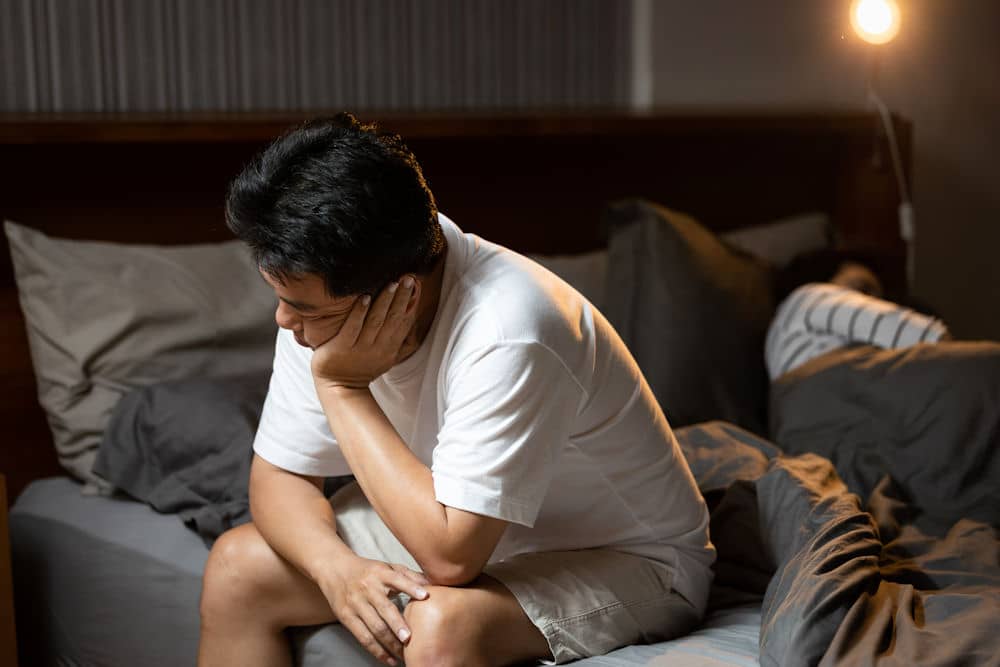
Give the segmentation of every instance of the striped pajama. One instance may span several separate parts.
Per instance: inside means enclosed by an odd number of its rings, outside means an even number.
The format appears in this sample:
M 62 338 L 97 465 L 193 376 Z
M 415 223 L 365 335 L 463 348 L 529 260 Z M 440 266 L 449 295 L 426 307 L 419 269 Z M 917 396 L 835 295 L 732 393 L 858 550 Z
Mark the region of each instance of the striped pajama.
M 769 327 L 765 347 L 765 361 L 772 380 L 818 356 L 832 350 L 856 344 L 865 344 L 883 348 L 903 348 L 922 342 L 936 342 L 947 333 L 947 328 L 939 319 L 920 314 L 910 309 L 837 285 L 826 283 L 812 283 L 800 287 L 791 293 L 780 305 Z

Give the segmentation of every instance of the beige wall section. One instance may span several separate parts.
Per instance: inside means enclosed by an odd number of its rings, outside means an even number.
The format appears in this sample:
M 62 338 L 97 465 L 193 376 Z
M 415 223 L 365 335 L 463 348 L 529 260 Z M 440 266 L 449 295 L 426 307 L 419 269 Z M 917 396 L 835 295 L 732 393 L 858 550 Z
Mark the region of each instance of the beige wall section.
M 943 315 L 957 336 L 1000 339 L 1000 74 L 1000 3 L 993 0 L 899 0 L 904 17 L 900 34 L 882 53 L 880 87 L 887 105 L 915 122 L 914 194 L 917 220 L 916 294 Z M 652 30 L 655 105 L 659 107 L 697 106 L 866 108 L 867 51 L 854 35 L 847 20 L 849 0 L 698 0 L 655 0 Z

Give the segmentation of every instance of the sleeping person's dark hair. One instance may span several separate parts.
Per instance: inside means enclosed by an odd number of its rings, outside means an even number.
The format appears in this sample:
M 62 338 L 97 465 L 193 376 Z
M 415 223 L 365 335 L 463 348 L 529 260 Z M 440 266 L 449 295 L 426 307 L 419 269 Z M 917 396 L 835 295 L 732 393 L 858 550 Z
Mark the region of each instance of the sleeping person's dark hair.
M 859 251 L 826 248 L 801 254 L 797 256 L 778 272 L 775 281 L 775 302 L 779 303 L 797 288 L 808 283 L 830 282 L 847 265 L 859 265 L 869 270 L 880 284 L 880 288 L 886 281 L 881 269 L 881 263 L 875 255 Z M 880 292 L 873 296 L 883 296 Z M 859 290 L 870 293 L 868 290 Z
M 280 282 L 310 273 L 322 277 L 331 296 L 374 294 L 404 273 L 424 274 L 431 270 L 445 247 L 435 202 L 416 159 L 398 135 L 379 132 L 373 124 L 364 124 L 347 112 L 334 117 L 315 119 L 284 134 L 253 159 L 230 184 L 226 204 L 226 222 L 235 235 L 249 246 L 260 269 Z

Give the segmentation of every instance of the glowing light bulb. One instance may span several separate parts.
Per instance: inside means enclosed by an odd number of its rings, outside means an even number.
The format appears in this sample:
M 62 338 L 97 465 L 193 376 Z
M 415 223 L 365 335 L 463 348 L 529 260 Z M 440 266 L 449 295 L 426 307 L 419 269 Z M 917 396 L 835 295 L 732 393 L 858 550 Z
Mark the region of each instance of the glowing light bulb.
M 889 42 L 898 34 L 900 26 L 900 10 L 895 0 L 855 0 L 852 4 L 850 12 L 851 25 L 860 38 L 872 44 L 883 44 Z

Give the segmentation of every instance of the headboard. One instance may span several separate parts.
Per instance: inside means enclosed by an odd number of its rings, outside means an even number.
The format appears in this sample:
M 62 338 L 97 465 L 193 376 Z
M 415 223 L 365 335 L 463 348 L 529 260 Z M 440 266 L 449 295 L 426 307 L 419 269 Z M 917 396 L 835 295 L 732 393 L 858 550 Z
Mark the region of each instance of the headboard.
M 712 229 L 723 231 L 809 211 L 827 211 L 833 222 L 841 245 L 873 251 L 885 260 L 890 276 L 901 281 L 904 250 L 898 238 L 897 195 L 883 135 L 875 114 L 810 112 L 694 113 L 677 114 L 499 115 L 375 115 L 382 127 L 402 134 L 419 159 L 441 209 L 465 229 L 524 252 L 565 253 L 594 249 L 605 243 L 599 220 L 603 204 L 619 197 L 642 196 L 692 214 Z M 230 238 L 222 219 L 226 183 L 254 153 L 289 126 L 317 114 L 151 114 L 103 115 L 0 114 L 0 216 L 65 237 L 169 244 Z M 0 376 L 2 382 L 0 472 L 6 473 L 11 501 L 30 480 L 60 472 L 36 392 L 22 316 L 18 306 L 6 238 L 0 240 Z M 910 124 L 894 117 L 904 163 L 910 164 Z

